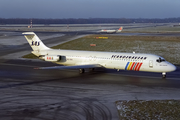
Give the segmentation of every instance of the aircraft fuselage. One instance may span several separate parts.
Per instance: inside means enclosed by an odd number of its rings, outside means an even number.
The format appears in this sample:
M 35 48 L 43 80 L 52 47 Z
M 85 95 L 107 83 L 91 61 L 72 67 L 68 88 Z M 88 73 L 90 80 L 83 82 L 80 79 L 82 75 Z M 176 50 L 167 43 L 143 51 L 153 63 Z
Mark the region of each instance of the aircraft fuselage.
M 46 51 L 41 51 L 40 54 L 42 55 L 46 55 L 43 57 L 52 57 L 56 56 L 60 57 L 60 60 L 56 61 L 51 61 L 59 64 L 65 65 L 67 66 L 80 65 L 95 64 L 99 64 L 105 68 L 111 69 L 124 70 L 144 71 L 151 72 L 170 72 L 175 70 L 176 68 L 174 65 L 164 60 L 165 59 L 161 57 L 156 55 L 150 54 L 128 53 L 108 52 L 100 52 L 86 51 L 66 50 L 51 50 L 53 49 Z

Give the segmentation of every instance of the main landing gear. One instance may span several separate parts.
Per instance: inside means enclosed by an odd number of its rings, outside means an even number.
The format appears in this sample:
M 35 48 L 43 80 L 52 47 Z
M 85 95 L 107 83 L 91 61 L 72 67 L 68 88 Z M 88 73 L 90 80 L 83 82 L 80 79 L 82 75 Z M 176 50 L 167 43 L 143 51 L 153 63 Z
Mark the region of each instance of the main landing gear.
M 79 73 L 82 74 L 85 72 L 85 69 L 79 69 Z M 95 68 L 89 68 L 89 72 L 93 72 Z
M 162 78 L 166 78 L 166 73 L 164 71 L 162 74 Z

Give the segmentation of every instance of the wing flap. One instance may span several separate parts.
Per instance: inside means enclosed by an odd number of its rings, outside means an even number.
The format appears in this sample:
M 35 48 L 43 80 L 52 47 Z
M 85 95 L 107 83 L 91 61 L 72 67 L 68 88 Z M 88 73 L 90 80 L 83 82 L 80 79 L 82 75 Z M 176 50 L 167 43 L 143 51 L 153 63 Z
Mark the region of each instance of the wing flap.
M 104 67 L 98 64 L 89 64 L 87 65 L 82 65 L 68 66 L 56 66 L 48 67 L 44 67 L 34 68 L 37 69 L 82 69 L 91 68 L 95 68 Z

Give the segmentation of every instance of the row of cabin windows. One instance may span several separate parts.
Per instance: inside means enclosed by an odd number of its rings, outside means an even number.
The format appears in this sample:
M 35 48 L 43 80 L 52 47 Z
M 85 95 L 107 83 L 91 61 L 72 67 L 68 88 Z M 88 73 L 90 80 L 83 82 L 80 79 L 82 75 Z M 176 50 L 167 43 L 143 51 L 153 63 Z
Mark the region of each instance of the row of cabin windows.
M 137 59 L 146 60 L 147 58 L 148 57 L 144 57 L 130 56 L 120 56 L 112 55 L 111 59 L 112 58 L 116 58 L 116 59 L 120 58 L 125 59 Z M 100 59 L 110 59 L 110 58 L 96 57 L 94 58 Z M 76 57 L 82 57 L 80 56 L 75 56 Z M 73 56 L 69 56 L 69 57 L 73 57 Z M 94 57 L 91 58 L 93 59 Z
M 137 59 L 146 60 L 148 58 L 146 57 L 134 56 L 122 56 L 116 55 L 112 55 L 111 59 L 112 58 L 116 58 L 117 60 L 117 58 L 130 59 Z

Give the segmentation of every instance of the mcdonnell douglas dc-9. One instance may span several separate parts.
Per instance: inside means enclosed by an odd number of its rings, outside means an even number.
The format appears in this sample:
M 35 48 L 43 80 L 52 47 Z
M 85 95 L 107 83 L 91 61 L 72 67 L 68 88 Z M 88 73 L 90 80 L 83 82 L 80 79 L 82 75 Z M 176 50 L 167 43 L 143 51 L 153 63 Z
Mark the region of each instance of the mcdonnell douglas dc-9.
M 105 29 L 98 32 L 103 33 L 108 33 L 112 34 L 113 33 L 117 33 L 122 31 L 123 27 L 121 27 L 117 30 L 105 30 Z
M 162 73 L 162 77 L 165 78 L 167 72 L 171 72 L 176 70 L 176 67 L 172 64 L 166 61 L 163 57 L 156 55 L 150 54 L 130 53 L 106 52 L 88 51 L 68 50 L 63 50 L 53 49 L 49 48 L 43 44 L 43 43 L 39 38 L 34 32 L 27 32 L 23 33 L 28 42 L 32 48 L 34 50 L 31 52 L 41 59 L 47 61 L 53 62 L 58 64 L 65 65 L 63 66 L 42 67 L 37 68 L 40 69 L 79 69 L 80 74 L 81 73 L 85 73 L 85 69 L 90 69 L 92 70 L 96 68 L 117 69 L 119 72 L 119 70 L 140 71 L 153 72 L 157 72 Z

